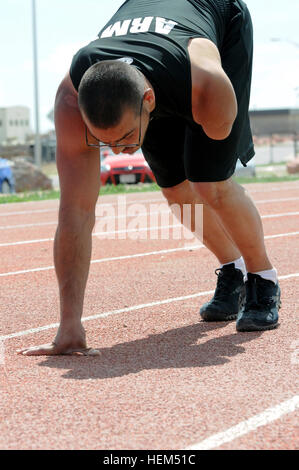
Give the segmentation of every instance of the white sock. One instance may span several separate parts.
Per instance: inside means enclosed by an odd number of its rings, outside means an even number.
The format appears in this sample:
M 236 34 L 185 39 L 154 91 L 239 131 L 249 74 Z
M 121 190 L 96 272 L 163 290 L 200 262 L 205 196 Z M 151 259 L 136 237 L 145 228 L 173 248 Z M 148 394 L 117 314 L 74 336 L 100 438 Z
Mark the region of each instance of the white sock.
M 235 260 L 221 265 L 221 269 L 224 265 L 228 265 L 232 263 L 236 264 L 235 265 L 235 268 L 241 270 L 244 276 L 246 276 L 247 271 L 246 270 L 245 264 L 243 258 L 244 257 L 241 257 Z
M 277 270 L 274 268 L 272 269 L 266 270 L 252 273 L 252 274 L 256 274 L 260 276 L 264 279 L 269 280 L 277 284 L 278 280 L 277 274 Z

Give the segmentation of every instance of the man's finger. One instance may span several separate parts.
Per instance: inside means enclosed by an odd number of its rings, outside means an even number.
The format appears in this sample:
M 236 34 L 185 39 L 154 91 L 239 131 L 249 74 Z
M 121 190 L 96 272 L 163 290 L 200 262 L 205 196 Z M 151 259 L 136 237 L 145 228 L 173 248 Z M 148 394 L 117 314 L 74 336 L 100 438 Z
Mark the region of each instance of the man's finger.
M 90 348 L 88 349 L 90 350 L 88 350 L 86 355 L 93 356 L 97 356 L 101 354 L 100 351 L 101 350 Z
M 44 344 L 39 346 L 29 347 L 23 348 L 16 350 L 17 353 L 22 354 L 26 352 L 33 351 L 45 351 L 51 348 L 52 346 L 52 344 Z
M 90 356 L 96 356 L 100 355 L 100 350 L 91 348 L 88 348 L 84 349 L 76 350 L 66 353 L 67 354 L 79 355 Z
M 21 355 L 27 356 L 50 355 L 77 355 L 92 356 L 96 356 L 100 355 L 100 350 L 91 348 L 78 349 L 62 351 L 62 350 L 58 351 L 58 350 L 52 347 L 48 347 L 50 348 L 35 348 L 29 349 L 31 348 L 21 349 L 17 350 L 17 353 Z
M 22 352 L 21 354 L 26 356 L 43 355 L 51 355 L 55 354 L 55 351 L 50 349 L 36 349 L 30 350 L 30 349 Z

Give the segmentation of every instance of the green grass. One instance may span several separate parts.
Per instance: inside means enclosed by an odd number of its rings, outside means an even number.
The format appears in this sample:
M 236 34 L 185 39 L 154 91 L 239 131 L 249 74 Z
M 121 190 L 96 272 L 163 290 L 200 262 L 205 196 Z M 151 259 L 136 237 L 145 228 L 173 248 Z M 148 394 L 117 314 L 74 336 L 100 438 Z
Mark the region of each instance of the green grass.
M 50 191 L 39 191 L 5 195 L 0 195 L 0 204 L 19 202 L 26 202 L 59 199 L 60 195 L 60 191 L 56 190 Z M 107 185 L 101 188 L 100 195 L 123 194 L 141 192 L 159 191 L 160 189 L 158 185 L 154 183 L 145 184 L 131 185 L 125 185 L 121 184 L 116 186 L 112 185 Z M 299 180 L 299 174 L 297 175 L 275 176 L 273 175 L 250 178 L 235 178 L 236 181 L 241 184 L 254 183 L 264 183 L 294 181 Z
M 59 199 L 60 197 L 60 190 L 51 190 L 49 191 L 43 191 L 27 192 L 14 194 L 10 194 L 0 195 L 0 204 L 19 202 L 24 202 L 37 201 Z M 123 194 L 141 192 L 145 192 L 158 191 L 160 190 L 159 186 L 155 183 L 132 185 L 127 185 L 121 184 L 116 186 L 112 185 L 107 185 L 101 188 L 100 195 Z
M 60 195 L 60 191 L 54 190 L 44 191 L 40 190 L 40 191 L 11 194 L 6 194 L 4 195 L 0 194 L 0 204 L 19 202 L 23 202 L 38 201 L 54 199 L 59 199 Z
M 241 184 L 256 183 L 264 183 L 281 182 L 294 181 L 299 180 L 299 174 L 295 175 L 291 175 L 277 176 L 274 175 L 260 176 L 250 178 L 250 177 L 246 178 L 244 177 L 234 178 L 237 182 Z
M 100 195 L 119 194 L 124 193 L 128 193 L 145 192 L 158 191 L 160 190 L 159 186 L 155 183 L 143 183 L 135 185 L 120 184 L 116 186 L 114 185 L 106 185 L 101 188 Z
M 278 166 L 287 166 L 285 165 L 289 162 L 285 161 L 280 161 L 282 162 L 276 162 L 261 164 L 257 164 L 254 166 L 259 167 L 263 168 L 261 167 Z

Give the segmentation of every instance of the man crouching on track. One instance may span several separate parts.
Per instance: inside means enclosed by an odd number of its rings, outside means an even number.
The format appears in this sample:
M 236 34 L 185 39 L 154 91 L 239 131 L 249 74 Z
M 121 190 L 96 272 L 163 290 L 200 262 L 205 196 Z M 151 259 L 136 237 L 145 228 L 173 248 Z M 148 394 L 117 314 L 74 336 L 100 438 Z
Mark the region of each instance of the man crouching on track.
M 52 344 L 29 348 L 19 351 L 25 355 L 66 354 L 77 352 L 95 355 L 95 351 L 87 348 L 84 329 L 81 322 L 85 289 L 90 265 L 92 232 L 95 222 L 95 209 L 100 187 L 99 147 L 104 143 L 110 146 L 114 153 L 132 153 L 141 148 L 169 204 L 204 204 L 204 229 L 203 242 L 218 258 L 220 265 L 214 297 L 199 310 L 203 321 L 225 321 L 237 319 L 237 331 L 267 330 L 277 327 L 280 293 L 276 271 L 271 264 L 265 251 L 262 223 L 256 208 L 244 189 L 231 179 L 238 157 L 244 165 L 254 156 L 254 152 L 248 114 L 252 61 L 252 24 L 246 5 L 240 0 L 127 0 L 100 33 L 97 39 L 78 51 L 73 59 L 70 71 L 59 86 L 55 106 L 55 121 L 57 137 L 57 163 L 61 188 L 59 219 L 54 248 L 54 258 L 60 293 L 61 321 L 55 340 Z

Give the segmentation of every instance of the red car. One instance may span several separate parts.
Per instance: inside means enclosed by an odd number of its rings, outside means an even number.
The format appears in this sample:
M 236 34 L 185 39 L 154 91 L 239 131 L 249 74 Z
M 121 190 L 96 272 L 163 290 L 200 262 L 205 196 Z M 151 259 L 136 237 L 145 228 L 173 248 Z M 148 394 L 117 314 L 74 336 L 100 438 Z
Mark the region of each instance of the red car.
M 131 155 L 127 154 L 114 155 L 104 151 L 103 154 L 103 159 L 101 162 L 101 185 L 110 184 L 134 184 L 148 182 L 155 182 L 154 176 L 141 151 Z

